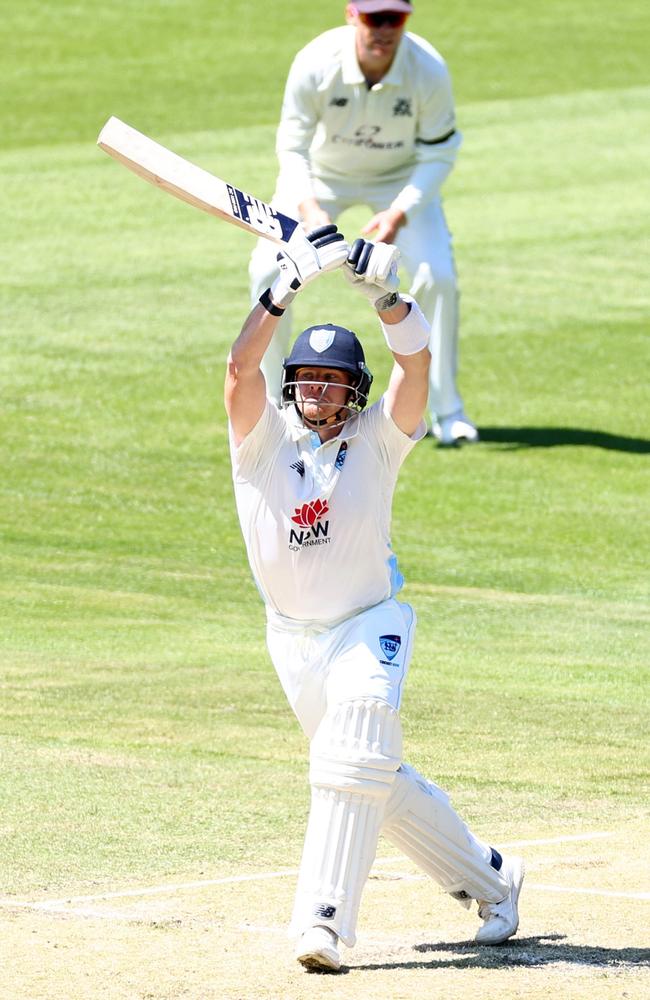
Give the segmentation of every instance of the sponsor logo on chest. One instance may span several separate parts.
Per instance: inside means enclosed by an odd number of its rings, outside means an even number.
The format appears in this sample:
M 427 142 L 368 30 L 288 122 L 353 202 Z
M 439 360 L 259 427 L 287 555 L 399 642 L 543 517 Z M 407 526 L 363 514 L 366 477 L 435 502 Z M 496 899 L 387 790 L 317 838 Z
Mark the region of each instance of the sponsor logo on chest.
M 362 147 L 366 149 L 381 150 L 391 150 L 404 148 L 406 140 L 399 138 L 391 140 L 379 135 L 382 131 L 382 126 L 371 124 L 363 124 L 357 128 L 352 136 L 348 136 L 338 133 L 334 133 L 331 138 L 331 143 L 355 147 Z
M 291 521 L 298 527 L 291 527 L 289 535 L 289 548 L 292 552 L 309 546 L 330 544 L 329 530 L 330 522 L 324 519 L 329 512 L 329 506 L 327 500 L 316 499 L 295 508 Z

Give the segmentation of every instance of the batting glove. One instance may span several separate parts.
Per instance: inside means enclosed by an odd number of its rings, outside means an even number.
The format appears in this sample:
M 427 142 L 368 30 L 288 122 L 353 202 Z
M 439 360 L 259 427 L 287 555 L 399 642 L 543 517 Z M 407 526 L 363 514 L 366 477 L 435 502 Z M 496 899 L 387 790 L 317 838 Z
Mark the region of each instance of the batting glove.
M 385 308 L 391 297 L 396 293 L 400 283 L 397 274 L 400 252 L 393 244 L 375 243 L 359 238 L 352 244 L 343 273 L 348 282 L 368 299 L 376 309 Z
M 296 245 L 278 254 L 277 257 L 280 274 L 271 287 L 270 292 L 273 302 L 283 310 L 293 301 L 299 291 L 324 272 L 336 269 L 344 264 L 351 249 L 335 225 L 331 224 L 318 228 L 309 233 L 304 240 L 297 241 Z

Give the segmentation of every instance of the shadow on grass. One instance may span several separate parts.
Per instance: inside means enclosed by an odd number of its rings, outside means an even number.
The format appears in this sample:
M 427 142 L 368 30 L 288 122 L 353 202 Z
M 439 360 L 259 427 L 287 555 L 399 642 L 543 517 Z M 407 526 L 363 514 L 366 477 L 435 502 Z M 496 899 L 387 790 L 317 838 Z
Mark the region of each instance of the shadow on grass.
M 593 447 L 639 454 L 650 454 L 650 440 L 642 438 L 622 436 L 602 431 L 563 427 L 486 427 L 480 426 L 479 430 L 481 442 L 500 444 L 514 448 L 531 448 L 535 447 L 548 448 L 563 446 L 576 446 Z
M 480 946 L 475 942 L 437 943 L 425 943 L 414 946 L 413 950 L 423 956 L 409 961 L 389 961 L 352 966 L 353 970 L 430 969 L 450 968 L 459 969 L 491 969 L 519 967 L 533 968 L 557 964 L 565 964 L 597 968 L 650 967 L 650 948 L 625 947 L 620 949 L 599 946 L 565 944 L 565 935 L 554 935 L 519 938 L 498 947 Z M 434 953 L 428 958 L 424 957 L 429 952 Z

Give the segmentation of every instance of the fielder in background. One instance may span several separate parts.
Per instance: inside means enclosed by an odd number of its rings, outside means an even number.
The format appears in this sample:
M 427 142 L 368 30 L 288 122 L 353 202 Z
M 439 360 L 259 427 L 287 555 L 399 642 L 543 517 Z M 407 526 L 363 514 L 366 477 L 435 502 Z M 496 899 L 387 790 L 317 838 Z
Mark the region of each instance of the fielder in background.
M 397 248 L 357 239 L 351 249 L 333 224 L 313 231 L 298 254 L 279 256 L 280 275 L 249 314 L 230 352 L 225 388 L 237 509 L 255 581 L 267 608 L 267 646 L 287 699 L 310 742 L 311 804 L 290 931 L 297 937 L 296 959 L 309 969 L 337 971 L 340 967 L 339 940 L 353 947 L 360 898 L 375 856 L 380 831 L 467 909 L 475 899 L 482 922 L 475 939 L 482 944 L 498 944 L 516 933 L 523 864 L 519 858 L 506 858 L 472 834 L 453 809 L 446 794 L 403 761 L 399 709 L 416 629 L 413 608 L 396 598 L 403 583 L 390 543 L 392 497 L 400 465 L 424 433 L 429 361 L 429 326 L 415 300 L 397 294 Z M 360 341 L 351 330 L 326 321 L 302 331 L 284 363 L 280 409 L 268 398 L 261 364 L 287 307 L 303 286 L 335 268 L 371 302 L 394 361 L 388 387 L 374 406 L 366 407 L 372 380 Z
M 451 240 L 441 203 L 440 188 L 452 169 L 462 137 L 456 128 L 450 76 L 443 58 L 426 40 L 405 31 L 405 23 L 414 6 L 407 0 L 357 0 L 346 8 L 347 25 L 324 32 L 298 53 L 288 75 L 276 145 L 280 168 L 273 205 L 283 212 L 302 219 L 306 231 L 334 220 L 344 209 L 365 203 L 374 214 L 362 231 L 377 241 L 397 245 L 412 284 L 410 291 L 420 305 L 430 326 L 430 371 L 429 398 L 432 432 L 443 446 L 478 441 L 477 429 L 465 414 L 456 383 L 458 344 L 458 289 Z M 262 364 L 271 397 L 279 401 L 281 362 L 290 340 L 290 322 L 286 316 Z M 250 260 L 252 303 L 275 275 L 275 250 L 261 239 Z

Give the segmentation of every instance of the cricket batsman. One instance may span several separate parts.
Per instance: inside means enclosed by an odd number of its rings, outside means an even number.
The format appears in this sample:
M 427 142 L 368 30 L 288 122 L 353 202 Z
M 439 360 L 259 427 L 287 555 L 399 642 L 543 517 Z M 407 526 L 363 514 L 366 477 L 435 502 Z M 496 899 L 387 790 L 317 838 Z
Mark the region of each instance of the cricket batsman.
M 341 966 L 339 943 L 354 946 L 360 898 L 375 856 L 380 831 L 451 896 L 469 909 L 475 900 L 480 920 L 476 941 L 490 946 L 504 941 L 516 932 L 523 863 L 478 840 L 455 812 L 446 793 L 407 764 L 403 758 L 400 706 L 417 624 L 413 609 L 398 597 L 403 583 L 390 542 L 392 496 L 402 462 L 425 433 L 423 414 L 427 405 L 430 327 L 414 299 L 398 294 L 396 247 L 359 239 L 350 248 L 333 223 L 312 231 L 302 248 L 278 254 L 279 274 L 246 319 L 229 355 L 225 386 L 236 504 L 252 572 L 267 610 L 267 647 L 286 697 L 308 739 L 311 803 L 290 930 L 297 940 L 295 957 L 306 969 L 336 972 Z M 328 319 L 303 330 L 282 364 L 281 409 L 268 398 L 261 364 L 288 306 L 306 285 L 335 269 L 368 300 L 394 360 L 388 384 L 377 402 L 367 406 L 372 379 L 357 334 Z

